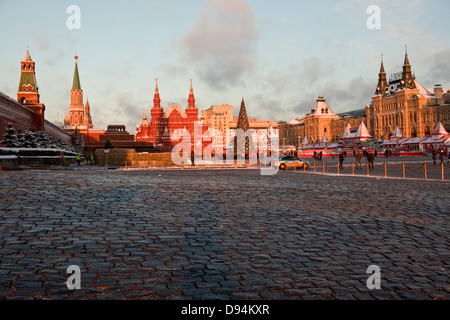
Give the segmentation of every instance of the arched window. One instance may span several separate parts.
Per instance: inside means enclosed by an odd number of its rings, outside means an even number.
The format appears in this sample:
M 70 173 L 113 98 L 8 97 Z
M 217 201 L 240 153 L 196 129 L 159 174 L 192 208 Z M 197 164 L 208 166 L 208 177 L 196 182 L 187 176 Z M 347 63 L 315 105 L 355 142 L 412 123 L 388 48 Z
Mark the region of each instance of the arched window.
M 324 128 L 324 133 L 328 132 L 327 131 L 327 128 Z

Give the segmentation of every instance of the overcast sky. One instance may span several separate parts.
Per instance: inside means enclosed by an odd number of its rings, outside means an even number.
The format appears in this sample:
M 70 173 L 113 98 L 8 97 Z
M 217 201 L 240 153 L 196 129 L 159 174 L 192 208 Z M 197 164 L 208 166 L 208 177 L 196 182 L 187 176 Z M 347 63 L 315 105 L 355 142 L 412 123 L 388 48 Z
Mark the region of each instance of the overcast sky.
M 401 72 L 406 44 L 411 65 L 419 82 L 429 89 L 438 83 L 450 88 L 450 20 L 448 16 L 450 0 L 369 0 L 316 1 L 290 0 L 198 0 L 108 1 L 0 0 L 0 90 L 15 99 L 20 75 L 20 62 L 24 57 L 28 46 L 32 58 L 36 63 L 36 74 L 41 100 L 46 106 L 46 119 L 53 121 L 68 113 L 74 68 L 74 56 L 79 55 L 78 65 L 84 97 L 88 98 L 95 128 L 106 129 L 108 124 L 125 124 L 129 133 L 135 133 L 136 124 L 140 124 L 143 112 L 151 110 L 156 77 L 158 82 L 163 108 L 176 103 L 186 109 L 189 90 L 189 79 L 193 79 L 194 92 L 199 113 L 213 105 L 232 104 L 236 116 L 243 96 L 249 117 L 272 120 L 288 120 L 303 116 L 313 107 L 318 95 L 323 95 L 335 113 L 364 108 L 371 99 L 376 87 L 382 53 L 387 74 Z M 69 29 L 67 7 L 77 5 L 80 9 L 80 29 Z M 367 20 L 374 21 L 367 9 L 371 4 L 380 7 L 380 29 L 368 29 Z

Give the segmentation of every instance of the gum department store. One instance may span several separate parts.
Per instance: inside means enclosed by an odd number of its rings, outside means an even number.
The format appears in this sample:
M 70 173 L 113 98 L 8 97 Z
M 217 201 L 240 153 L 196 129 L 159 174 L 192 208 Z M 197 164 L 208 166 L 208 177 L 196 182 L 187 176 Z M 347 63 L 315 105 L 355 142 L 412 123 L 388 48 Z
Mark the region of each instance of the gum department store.
M 450 89 L 444 89 L 439 83 L 432 88 L 425 88 L 417 81 L 413 73 L 407 52 L 406 51 L 402 72 L 391 75 L 388 83 L 382 59 L 375 93 L 370 104 L 365 106 L 365 109 L 357 110 L 341 114 L 334 114 L 324 98 L 318 97 L 316 104 L 305 116 L 289 122 L 279 122 L 278 126 L 280 138 L 280 144 L 293 145 L 298 148 L 305 138 L 311 143 L 319 143 L 325 134 L 328 141 L 333 142 L 339 141 L 349 123 L 352 131 L 356 131 L 360 124 L 364 122 L 370 134 L 377 140 L 388 139 L 397 125 L 405 138 L 430 136 L 439 120 L 445 128 L 450 133 Z

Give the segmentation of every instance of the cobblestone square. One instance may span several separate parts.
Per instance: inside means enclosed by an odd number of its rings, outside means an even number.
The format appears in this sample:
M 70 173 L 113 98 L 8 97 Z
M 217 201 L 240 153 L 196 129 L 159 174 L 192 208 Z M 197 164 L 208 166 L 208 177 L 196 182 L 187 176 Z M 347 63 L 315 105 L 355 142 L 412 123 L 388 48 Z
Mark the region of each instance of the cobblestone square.
M 152 170 L 142 171 L 96 170 L 33 170 L 0 172 L 0 297 L 4 299 L 342 299 L 450 299 L 449 261 L 449 226 L 450 182 L 319 175 L 289 171 L 262 177 L 257 169 L 216 169 L 212 170 Z M 81 290 L 69 290 L 65 283 L 70 275 L 66 271 L 70 265 L 78 265 L 81 271 Z M 380 267 L 381 289 L 369 289 L 366 284 L 370 274 L 365 272 L 372 264 Z

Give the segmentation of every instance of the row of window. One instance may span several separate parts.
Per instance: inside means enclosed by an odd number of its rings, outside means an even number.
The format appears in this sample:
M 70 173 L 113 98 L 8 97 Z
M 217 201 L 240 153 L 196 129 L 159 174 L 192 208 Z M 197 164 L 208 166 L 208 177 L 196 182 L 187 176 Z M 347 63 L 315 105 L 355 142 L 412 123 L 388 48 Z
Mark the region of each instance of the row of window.
M 394 125 L 398 125 L 403 126 L 403 113 L 398 114 L 393 114 L 385 115 L 381 116 L 382 126 Z M 422 119 L 422 123 L 432 122 L 436 122 L 439 120 L 446 120 L 450 119 L 450 113 L 447 112 L 442 114 L 435 113 L 431 114 L 427 113 L 423 114 Z M 409 123 L 417 123 L 417 112 L 409 112 Z M 375 123 L 379 123 L 377 117 L 375 119 Z

